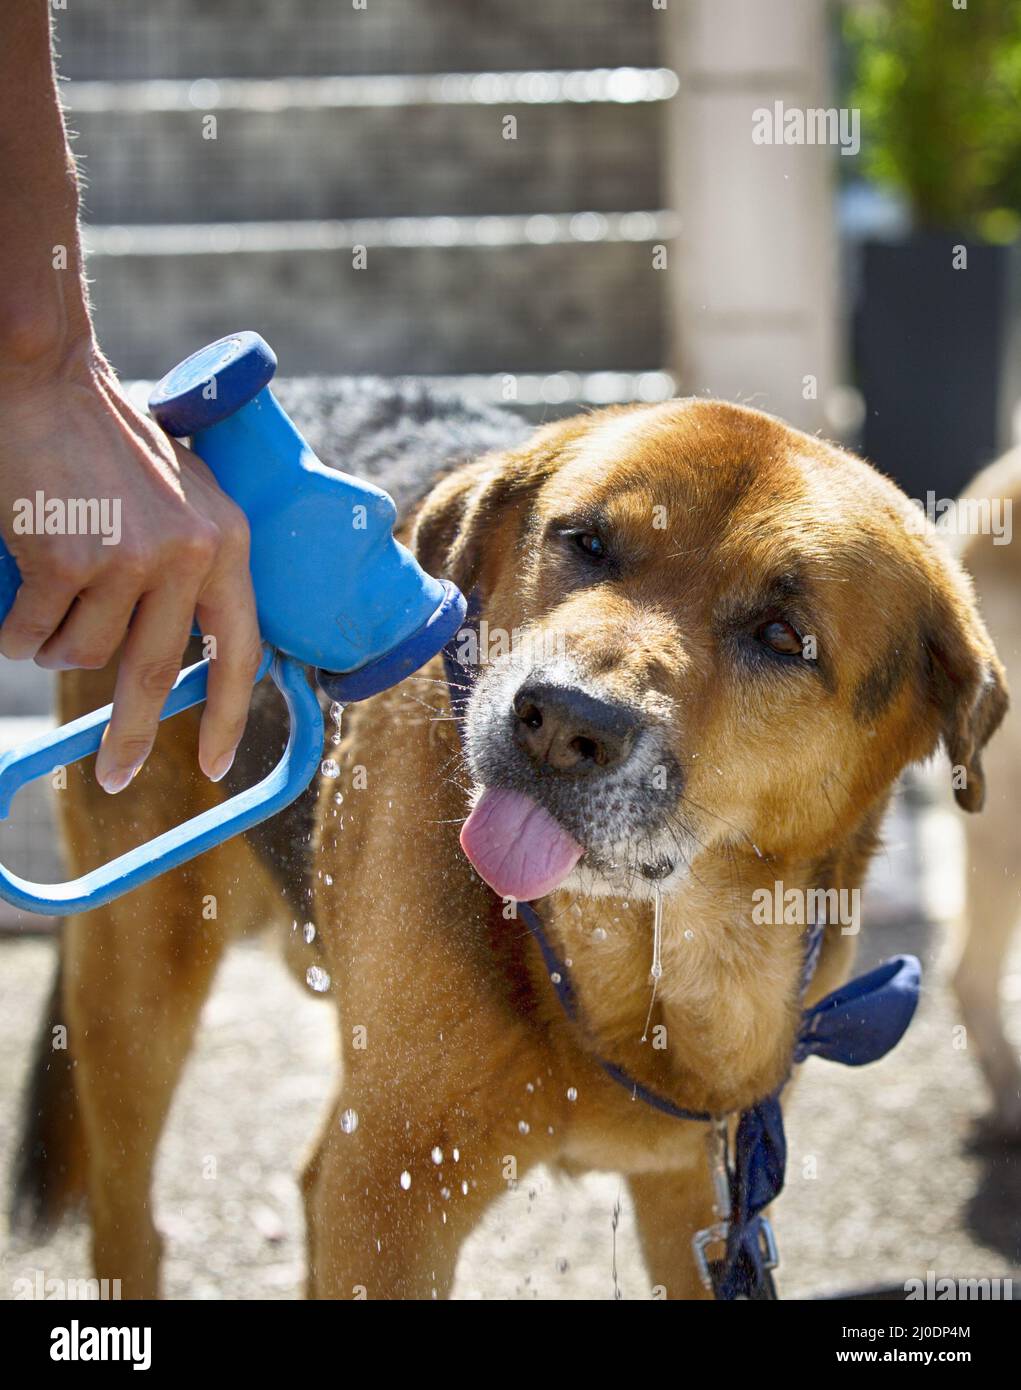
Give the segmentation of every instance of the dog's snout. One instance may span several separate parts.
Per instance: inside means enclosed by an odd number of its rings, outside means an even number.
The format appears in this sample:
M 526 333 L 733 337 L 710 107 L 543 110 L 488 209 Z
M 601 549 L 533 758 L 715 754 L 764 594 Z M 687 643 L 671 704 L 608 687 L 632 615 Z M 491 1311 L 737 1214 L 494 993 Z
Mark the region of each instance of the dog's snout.
M 520 745 L 540 768 L 577 773 L 611 769 L 624 761 L 630 752 L 638 726 L 637 716 L 625 707 L 594 697 L 576 688 L 532 681 L 521 686 L 514 697 L 515 735 Z

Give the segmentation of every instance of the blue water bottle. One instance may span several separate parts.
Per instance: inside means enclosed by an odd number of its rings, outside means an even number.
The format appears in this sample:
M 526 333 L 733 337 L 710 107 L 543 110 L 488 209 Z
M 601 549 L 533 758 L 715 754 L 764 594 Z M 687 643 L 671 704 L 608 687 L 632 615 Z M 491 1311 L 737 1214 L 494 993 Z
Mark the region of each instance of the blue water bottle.
M 430 578 L 391 533 L 397 510 L 384 491 L 321 464 L 278 403 L 267 385 L 276 370 L 276 356 L 258 333 L 242 332 L 221 339 L 188 357 L 157 384 L 148 402 L 153 416 L 170 435 L 185 437 L 248 518 L 251 537 L 251 569 L 264 656 L 258 679 L 268 670 L 287 704 L 290 737 L 279 763 L 263 781 L 76 880 L 50 885 L 28 882 L 0 866 L 0 897 L 31 912 L 58 915 L 96 908 L 279 812 L 302 793 L 316 773 L 323 750 L 323 722 L 318 698 L 305 669 L 316 666 L 333 699 L 343 703 L 364 699 L 397 683 L 435 655 L 458 630 L 465 612 L 464 598 L 451 583 Z M 0 756 L 0 816 L 6 817 L 18 788 L 97 751 L 112 710 L 109 705 Z M 163 720 L 205 699 L 207 659 L 181 672 L 160 714 Z M 0 541 L 0 621 L 7 615 L 21 581 L 16 562 Z

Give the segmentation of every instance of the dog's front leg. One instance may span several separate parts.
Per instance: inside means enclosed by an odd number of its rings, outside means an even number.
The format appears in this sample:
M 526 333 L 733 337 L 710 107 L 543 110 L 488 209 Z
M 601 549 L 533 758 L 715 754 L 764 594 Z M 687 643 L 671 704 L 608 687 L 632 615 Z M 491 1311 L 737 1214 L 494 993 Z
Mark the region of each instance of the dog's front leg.
M 401 1116 L 378 1103 L 360 1104 L 358 1098 L 345 1093 L 326 1122 L 316 1150 L 303 1175 L 309 1251 L 308 1294 L 312 1298 L 415 1300 L 444 1299 L 450 1295 L 459 1249 L 494 1196 L 502 1189 L 500 1155 L 481 1142 L 477 1128 L 460 1148 L 456 1136 L 464 1122 L 438 1115 L 428 1124 L 417 1118 L 410 1133 Z
M 628 1180 L 647 1268 L 655 1296 L 672 1300 L 704 1299 L 710 1297 L 700 1280 L 693 1253 L 692 1240 L 695 1232 L 712 1224 L 714 1219 L 711 1186 L 704 1164 L 674 1172 L 632 1175 Z

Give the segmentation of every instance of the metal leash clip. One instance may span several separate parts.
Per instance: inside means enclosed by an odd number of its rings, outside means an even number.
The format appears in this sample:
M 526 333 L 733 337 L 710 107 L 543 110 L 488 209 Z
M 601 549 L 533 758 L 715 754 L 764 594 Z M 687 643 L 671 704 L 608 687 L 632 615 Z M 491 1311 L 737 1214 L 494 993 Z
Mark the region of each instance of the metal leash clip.
M 760 1215 L 759 1220 L 759 1225 L 763 1248 L 763 1268 L 768 1271 L 775 1269 L 779 1263 L 778 1250 L 774 1233 L 768 1216 Z
M 711 1263 L 707 1252 L 710 1246 L 721 1245 L 725 1248 L 729 1236 L 732 1205 L 730 1178 L 727 1161 L 728 1149 L 728 1121 L 724 1118 L 711 1121 L 706 1138 L 707 1159 L 714 1192 L 713 1212 L 717 1220 L 711 1225 L 696 1232 L 692 1240 L 694 1254 L 701 1282 L 708 1291 L 714 1291 Z
M 711 1225 L 696 1232 L 693 1238 L 693 1250 L 700 1279 L 707 1291 L 717 1294 L 715 1274 L 721 1269 L 731 1231 L 733 1207 L 730 1172 L 728 1164 L 729 1143 L 727 1119 L 719 1119 L 711 1122 L 706 1139 L 707 1155 L 714 1194 L 713 1212 L 717 1220 Z M 768 1273 L 777 1267 L 779 1260 L 775 1236 L 769 1219 L 761 1214 L 757 1219 L 758 1233 L 761 1242 L 762 1270 Z M 713 1246 L 723 1246 L 722 1259 L 711 1260 L 708 1251 Z

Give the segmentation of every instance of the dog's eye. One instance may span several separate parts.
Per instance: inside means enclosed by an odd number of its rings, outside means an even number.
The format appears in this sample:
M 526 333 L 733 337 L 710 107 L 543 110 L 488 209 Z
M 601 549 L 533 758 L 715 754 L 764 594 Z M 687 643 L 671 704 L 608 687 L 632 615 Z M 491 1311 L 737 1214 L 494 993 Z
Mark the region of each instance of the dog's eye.
M 606 554 L 606 548 L 602 539 L 594 533 L 582 531 L 573 533 L 573 538 L 575 545 L 591 558 L 598 559 L 604 558 Z
M 756 639 L 775 652 L 786 655 L 801 655 L 803 651 L 803 642 L 801 637 L 791 624 L 783 620 L 772 620 L 761 625 L 756 632 Z

